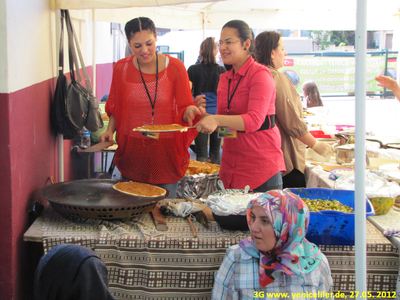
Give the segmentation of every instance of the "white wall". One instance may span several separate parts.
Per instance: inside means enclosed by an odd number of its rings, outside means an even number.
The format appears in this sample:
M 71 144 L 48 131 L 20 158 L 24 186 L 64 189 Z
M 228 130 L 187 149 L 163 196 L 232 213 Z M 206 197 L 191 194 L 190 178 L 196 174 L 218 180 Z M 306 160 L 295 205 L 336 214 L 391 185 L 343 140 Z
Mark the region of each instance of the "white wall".
M 57 76 L 58 72 L 57 49 L 59 41 L 56 37 L 56 26 L 59 21 L 54 10 L 50 6 L 49 1 L 39 0 L 32 0 L 28 1 L 18 0 L 7 1 L 0 0 L 0 40 L 6 42 L 0 43 L 0 93 L 11 93 L 24 88 Z M 84 10 L 85 20 L 76 20 L 71 13 L 74 27 L 78 37 L 86 67 L 92 65 L 93 32 L 91 10 Z M 96 63 L 108 63 L 113 61 L 113 38 L 110 31 L 110 23 L 104 22 L 96 22 Z M 64 67 L 65 73 L 69 71 L 67 51 L 64 55 Z M 67 46 L 67 33 L 65 29 L 64 34 L 64 50 Z
M 0 45 L 0 93 L 4 93 L 8 91 L 8 74 L 7 53 L 7 44 L 6 42 L 2 42 Z M 2 0 L 0 0 L 0 41 L 8 41 L 7 40 L 7 19 L 6 6 L 6 2 Z
M 0 44 L 0 52 L 1 58 L 0 67 L 1 71 L 0 92 L 5 93 L 10 93 L 43 81 L 48 79 L 54 76 L 55 68 L 54 38 L 55 34 L 55 15 L 50 9 L 49 1 L 37 0 L 26 1 L 20 0 L 14 0 L 12 1 L 1 1 L 1 13 L 2 27 L 0 31 L 2 40 L 7 42 Z

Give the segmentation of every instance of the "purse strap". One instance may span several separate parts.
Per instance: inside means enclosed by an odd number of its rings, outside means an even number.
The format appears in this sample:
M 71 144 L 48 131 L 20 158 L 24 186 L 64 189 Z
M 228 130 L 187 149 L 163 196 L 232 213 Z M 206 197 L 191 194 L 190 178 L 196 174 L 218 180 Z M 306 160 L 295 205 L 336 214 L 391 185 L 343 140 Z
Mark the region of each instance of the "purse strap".
M 89 93 L 93 92 L 89 77 L 87 73 L 83 58 L 78 41 L 78 40 L 73 27 L 68 10 L 65 10 L 67 30 L 68 30 L 69 52 L 70 65 L 71 75 L 71 79 L 75 81 L 74 64 L 77 72 L 78 82 L 82 82 L 82 78 L 80 74 L 80 70 L 78 61 L 77 56 L 75 50 L 75 45 L 79 56 L 79 60 L 81 64 L 84 76 L 86 87 Z
M 63 53 L 64 53 L 63 49 L 64 43 L 64 12 L 65 11 L 61 10 L 61 31 L 60 36 L 59 55 L 59 76 L 64 74 L 64 57 Z

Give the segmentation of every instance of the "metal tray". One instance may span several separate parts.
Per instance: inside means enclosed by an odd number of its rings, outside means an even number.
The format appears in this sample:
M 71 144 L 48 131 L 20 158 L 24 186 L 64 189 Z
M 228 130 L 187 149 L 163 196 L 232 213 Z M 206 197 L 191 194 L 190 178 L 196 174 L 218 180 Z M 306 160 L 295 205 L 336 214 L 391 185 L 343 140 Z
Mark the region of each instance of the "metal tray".
M 102 219 L 122 219 L 122 221 L 128 221 L 133 217 L 146 213 L 151 212 L 159 200 L 161 200 L 169 196 L 169 190 L 165 195 L 153 198 L 130 195 L 118 191 L 113 188 L 113 185 L 120 181 L 111 179 L 86 179 L 84 180 L 79 180 L 57 183 L 43 187 L 38 192 L 38 196 L 45 200 L 49 201 L 53 208 L 64 216 L 69 217 L 95 218 Z

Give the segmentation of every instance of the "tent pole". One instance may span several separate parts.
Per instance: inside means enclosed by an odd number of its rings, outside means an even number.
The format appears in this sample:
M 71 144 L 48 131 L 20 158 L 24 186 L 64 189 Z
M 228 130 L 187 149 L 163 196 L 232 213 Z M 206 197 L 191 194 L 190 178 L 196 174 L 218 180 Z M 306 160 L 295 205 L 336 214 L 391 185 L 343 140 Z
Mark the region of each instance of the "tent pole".
M 61 134 L 57 134 L 56 143 L 57 141 L 57 159 L 58 173 L 58 177 L 57 181 L 59 182 L 63 182 L 64 180 L 64 162 L 63 141 L 63 135 Z M 56 35 L 56 54 L 57 62 L 59 61 L 59 45 L 61 34 L 61 13 L 59 9 L 56 9 L 55 13 Z M 58 63 L 57 64 L 57 69 L 56 73 L 58 78 L 59 69 L 58 71 L 59 66 Z
M 203 42 L 206 38 L 206 11 L 204 11 L 202 12 L 203 16 L 203 40 L 202 38 Z
M 355 290 L 359 292 L 360 297 L 367 291 L 366 282 L 366 219 L 365 215 L 366 211 L 365 180 L 366 159 L 365 140 L 366 132 L 365 128 L 366 100 L 366 30 L 367 4 L 367 0 L 357 0 L 356 41 L 355 45 L 356 49 L 356 62 L 355 67 L 356 73 L 355 84 L 356 126 L 355 139 L 356 143 L 355 150 L 355 253 L 355 272 L 356 286 Z
M 96 42 L 96 13 L 95 9 L 92 9 L 92 17 L 93 27 L 92 50 L 92 75 L 93 80 L 92 82 L 93 94 L 95 97 L 97 93 L 96 92 L 96 46 L 95 48 Z

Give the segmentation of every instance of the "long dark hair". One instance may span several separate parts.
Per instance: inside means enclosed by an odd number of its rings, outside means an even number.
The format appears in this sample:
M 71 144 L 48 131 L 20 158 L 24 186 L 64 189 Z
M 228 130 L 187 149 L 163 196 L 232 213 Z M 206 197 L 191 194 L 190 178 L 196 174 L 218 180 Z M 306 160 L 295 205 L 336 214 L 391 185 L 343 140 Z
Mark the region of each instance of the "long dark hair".
M 323 106 L 323 103 L 319 93 L 317 85 L 312 81 L 307 81 L 309 82 L 305 82 L 302 86 L 303 91 L 305 94 L 307 98 L 307 107 Z
M 131 38 L 135 35 L 135 33 L 139 32 L 143 30 L 150 30 L 156 37 L 156 28 L 154 23 L 150 18 L 144 17 L 138 17 L 140 18 L 135 18 L 126 23 L 125 28 L 125 33 L 129 43 Z
M 212 65 L 216 64 L 215 52 L 217 46 L 215 41 L 213 37 L 208 37 L 202 42 L 200 47 L 201 53 L 201 59 L 202 63 Z
M 254 45 L 254 35 L 251 29 L 247 23 L 241 20 L 232 20 L 228 22 L 221 28 L 223 29 L 227 27 L 228 28 L 232 28 L 237 30 L 237 34 L 242 44 L 248 39 L 250 40 L 251 44 L 249 49 L 250 55 L 253 51 Z
M 281 37 L 280 33 L 273 31 L 265 31 L 259 34 L 258 34 L 255 40 L 255 48 L 254 52 L 256 61 L 266 66 L 271 66 L 275 68 L 271 55 L 272 54 L 272 50 L 276 49 L 279 45 L 279 41 Z

